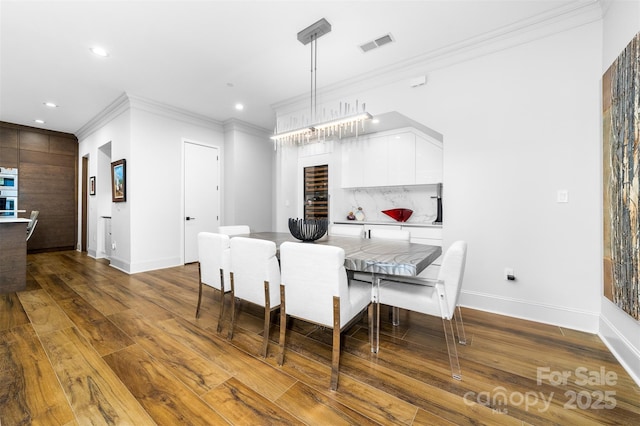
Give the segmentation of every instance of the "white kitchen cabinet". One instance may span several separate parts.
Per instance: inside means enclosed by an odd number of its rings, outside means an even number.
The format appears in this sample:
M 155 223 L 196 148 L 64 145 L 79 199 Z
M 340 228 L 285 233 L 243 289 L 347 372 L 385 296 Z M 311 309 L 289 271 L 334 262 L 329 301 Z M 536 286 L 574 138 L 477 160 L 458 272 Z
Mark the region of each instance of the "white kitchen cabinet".
M 406 229 L 410 231 L 411 237 L 410 242 L 415 243 L 442 246 L 442 228 L 436 227 L 413 227 L 405 226 L 401 229 Z M 436 279 L 438 275 L 442 260 L 442 254 L 438 258 L 423 271 L 418 276 L 425 278 Z
M 345 141 L 341 144 L 342 158 L 342 187 L 348 188 L 365 186 L 364 185 L 363 179 L 364 175 L 363 169 L 365 161 L 364 156 L 364 137 Z
M 399 130 L 368 135 L 364 135 L 354 139 L 346 140 L 341 143 L 342 157 L 342 188 L 373 187 L 430 184 L 442 182 L 442 143 L 435 139 L 412 128 L 407 128 Z
M 364 160 L 363 169 L 363 186 L 383 186 L 387 185 L 389 171 L 388 154 L 388 136 L 371 136 L 363 138 L 363 156 Z
M 416 137 L 414 133 L 410 132 L 405 132 L 387 136 L 387 158 L 388 168 L 387 185 L 409 185 L 415 183 L 416 163 Z
M 443 171 L 442 148 L 441 143 L 416 135 L 415 150 L 415 184 L 430 184 L 441 183 L 443 180 Z
M 364 225 L 365 235 L 365 237 L 369 239 L 370 235 L 369 231 L 372 229 L 380 229 L 397 230 L 401 230 L 401 225 L 396 225 L 376 224 L 368 223 Z
M 414 243 L 442 246 L 442 228 L 438 227 L 423 227 L 407 226 L 403 226 L 402 229 L 410 230 L 411 238 L 411 242 Z

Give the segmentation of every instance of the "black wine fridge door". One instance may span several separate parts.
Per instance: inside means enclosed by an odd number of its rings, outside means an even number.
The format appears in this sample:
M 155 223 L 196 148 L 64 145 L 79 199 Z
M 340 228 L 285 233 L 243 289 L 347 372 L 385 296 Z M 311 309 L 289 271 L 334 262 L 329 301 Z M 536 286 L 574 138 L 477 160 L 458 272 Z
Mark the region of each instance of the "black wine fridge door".
M 316 166 L 304 167 L 304 201 L 305 199 L 304 215 L 305 219 L 328 218 L 329 206 L 328 183 L 328 165 L 320 165 Z

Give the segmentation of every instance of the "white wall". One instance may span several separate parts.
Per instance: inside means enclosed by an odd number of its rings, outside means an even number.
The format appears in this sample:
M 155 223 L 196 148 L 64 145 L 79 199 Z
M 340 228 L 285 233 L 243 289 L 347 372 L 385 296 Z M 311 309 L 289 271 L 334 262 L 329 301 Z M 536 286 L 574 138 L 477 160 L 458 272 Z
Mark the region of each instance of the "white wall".
M 102 156 L 99 152 L 100 147 L 112 143 L 114 147 L 112 161 L 129 157 L 130 125 L 129 103 L 126 97 L 120 97 L 103 114 L 104 120 L 100 122 L 100 126 L 90 133 L 79 135 L 79 171 L 82 166 L 82 157 L 88 156 L 89 160 L 87 176 L 96 176 L 96 196 L 89 196 L 88 205 L 88 240 L 87 249 L 89 254 L 95 257 L 105 257 L 102 252 L 103 235 L 99 235 L 104 229 L 104 223 L 99 217 L 113 215 L 115 238 L 124 241 L 128 240 L 128 225 L 130 220 L 128 209 L 111 209 L 110 167 L 104 167 Z M 130 256 L 129 244 L 125 244 L 120 247 L 118 252 L 113 252 L 112 261 L 116 264 L 128 264 Z M 78 235 L 81 239 L 81 223 L 79 223 Z M 79 217 L 81 217 L 81 204 L 79 204 Z M 80 240 L 77 247 L 81 247 Z M 78 182 L 81 188 L 82 182 Z
M 111 251 L 110 261 L 112 266 L 130 273 L 179 265 L 183 263 L 184 248 L 183 191 L 183 139 L 219 147 L 223 153 L 224 141 L 221 124 L 189 113 L 129 95 L 124 94 L 79 132 L 79 157 L 89 156 L 89 177 L 97 173 L 97 195 L 90 198 L 89 204 L 90 253 L 99 254 L 96 249 L 98 239 L 94 234 L 101 231 L 100 216 L 110 214 L 112 218 L 112 242 L 116 242 L 116 249 Z M 111 144 L 111 161 L 126 159 L 127 202 L 121 203 L 111 203 L 110 186 L 105 186 L 99 182 L 110 182 L 110 168 L 106 171 L 97 165 L 98 149 L 107 143 Z M 101 199 L 109 199 L 108 205 L 99 204 Z
M 264 129 L 261 129 L 233 120 L 224 123 L 226 155 L 224 162 L 225 185 L 222 187 L 224 200 L 224 214 L 220 224 L 227 225 L 249 225 L 253 231 L 272 231 L 273 197 L 274 185 L 272 180 L 275 154 L 269 140 L 270 133 Z
M 635 379 L 640 384 L 640 322 L 636 321 L 606 298 L 601 296 L 601 313 L 599 333 L 607 345 Z M 603 22 L 603 46 L 601 75 L 605 72 L 620 53 L 627 45 L 640 29 L 640 2 L 634 1 L 613 1 L 606 11 Z M 602 249 L 600 255 L 602 259 Z
M 133 273 L 179 265 L 184 261 L 183 141 L 188 141 L 218 147 L 220 151 L 222 206 L 221 223 L 245 223 L 260 231 L 272 231 L 272 171 L 275 155 L 269 143 L 269 131 L 235 120 L 224 124 L 182 110 L 124 93 L 79 132 L 79 157 L 89 156 L 89 176 L 97 175 L 97 195 L 89 199 L 90 255 L 104 258 L 99 246 L 102 238 L 96 234 L 105 230 L 100 216 L 112 215 L 112 241 L 117 246 L 110 254 L 111 265 L 126 272 Z M 111 161 L 126 158 L 127 201 L 123 203 L 111 203 L 110 184 L 110 167 L 99 167 L 99 148 L 109 143 L 111 150 Z
M 601 24 L 597 21 L 558 32 L 484 55 L 431 70 L 425 86 L 410 88 L 404 72 L 396 80 L 354 92 L 344 92 L 344 98 L 364 100 L 373 114 L 395 110 L 443 134 L 446 219 L 444 225 L 444 245 L 461 238 L 469 242 L 469 253 L 461 303 L 471 307 L 592 332 L 597 332 L 601 289 L 600 183 L 597 171 L 600 167 L 600 110 L 599 106 L 600 78 Z M 569 203 L 560 204 L 555 201 L 558 189 L 569 190 Z M 515 282 L 504 281 L 504 267 L 513 268 L 517 277 Z
M 132 103 L 131 116 L 131 156 L 127 161 L 127 202 L 131 207 L 131 228 L 129 236 L 131 245 L 131 263 L 129 272 L 138 272 L 183 264 L 184 246 L 183 150 L 183 141 L 187 140 L 207 145 L 223 148 L 224 142 L 221 126 L 213 122 L 189 119 L 175 112 L 169 113 L 158 107 L 136 98 Z M 116 208 L 123 203 L 115 203 Z

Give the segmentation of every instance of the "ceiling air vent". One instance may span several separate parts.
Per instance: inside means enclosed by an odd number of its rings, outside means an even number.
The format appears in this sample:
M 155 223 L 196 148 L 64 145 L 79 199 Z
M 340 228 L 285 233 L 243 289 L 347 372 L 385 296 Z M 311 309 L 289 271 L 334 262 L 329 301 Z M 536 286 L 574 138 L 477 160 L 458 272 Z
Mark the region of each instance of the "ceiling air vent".
M 359 46 L 361 50 L 365 53 L 379 47 L 394 41 L 390 33 L 380 37 L 372 41 L 370 41 Z

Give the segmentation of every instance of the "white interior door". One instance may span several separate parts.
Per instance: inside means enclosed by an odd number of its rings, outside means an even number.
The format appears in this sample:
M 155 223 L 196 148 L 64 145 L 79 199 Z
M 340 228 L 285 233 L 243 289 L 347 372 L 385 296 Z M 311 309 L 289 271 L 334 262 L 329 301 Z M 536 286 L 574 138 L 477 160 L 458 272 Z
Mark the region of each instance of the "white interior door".
M 184 262 L 189 263 L 198 261 L 197 236 L 200 231 L 216 232 L 219 226 L 220 208 L 219 185 L 219 148 L 184 142 L 184 192 L 185 196 L 184 225 Z

